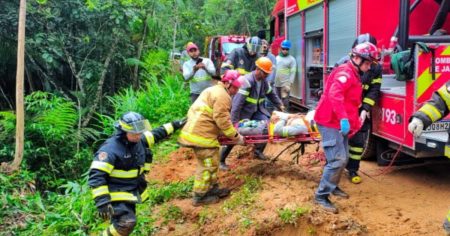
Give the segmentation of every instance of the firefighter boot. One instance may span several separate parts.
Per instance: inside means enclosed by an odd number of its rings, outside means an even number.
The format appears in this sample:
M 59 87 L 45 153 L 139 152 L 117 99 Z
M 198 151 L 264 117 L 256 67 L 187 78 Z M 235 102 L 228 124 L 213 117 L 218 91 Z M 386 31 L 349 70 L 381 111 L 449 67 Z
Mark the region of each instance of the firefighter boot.
M 220 162 L 219 167 L 220 170 L 224 171 L 228 171 L 230 169 L 228 165 L 224 162 Z
M 267 158 L 263 153 L 263 152 L 257 149 L 255 149 L 254 154 L 256 159 L 263 160 L 267 160 Z
M 341 198 L 348 199 L 349 197 L 349 195 L 338 187 L 336 187 L 334 191 L 331 193 L 334 195 Z
M 199 206 L 207 204 L 211 204 L 216 203 L 219 201 L 219 197 L 215 195 L 203 194 L 194 193 L 193 201 L 192 205 L 196 207 Z
M 357 184 L 361 183 L 362 179 L 361 181 L 361 178 L 356 171 L 349 171 L 348 174 L 349 174 L 349 178 L 352 183 Z
M 230 190 L 226 188 L 219 188 L 219 186 L 218 184 L 214 184 L 212 188 L 209 190 L 207 194 L 210 195 L 218 196 L 219 198 L 223 198 L 228 196 L 230 194 Z
M 337 214 L 338 213 L 338 209 L 336 207 L 328 198 L 328 196 L 324 195 L 316 195 L 314 200 L 316 204 L 320 205 L 324 210 Z

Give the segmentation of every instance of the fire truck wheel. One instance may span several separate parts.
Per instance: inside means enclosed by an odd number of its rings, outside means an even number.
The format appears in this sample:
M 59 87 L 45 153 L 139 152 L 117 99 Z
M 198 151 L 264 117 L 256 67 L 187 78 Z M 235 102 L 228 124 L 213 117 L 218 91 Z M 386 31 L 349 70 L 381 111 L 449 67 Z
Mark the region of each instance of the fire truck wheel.
M 369 127 L 369 129 L 364 133 L 363 137 L 364 141 L 364 145 L 363 152 L 361 158 L 363 160 L 374 160 L 376 156 L 376 145 L 377 141 L 375 136 L 371 134 L 371 127 Z

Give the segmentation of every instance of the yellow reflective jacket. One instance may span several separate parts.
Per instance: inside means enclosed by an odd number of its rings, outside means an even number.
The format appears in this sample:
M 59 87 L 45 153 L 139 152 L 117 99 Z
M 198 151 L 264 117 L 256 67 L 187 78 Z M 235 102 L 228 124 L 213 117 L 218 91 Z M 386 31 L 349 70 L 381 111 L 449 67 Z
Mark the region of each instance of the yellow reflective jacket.
M 181 145 L 188 146 L 210 148 L 220 147 L 217 137 L 221 134 L 233 139 L 238 137 L 238 134 L 236 130 L 232 125 L 230 113 L 231 107 L 231 98 L 226 89 L 223 83 L 219 82 L 217 85 L 207 88 L 202 92 L 197 100 L 193 103 L 188 112 L 188 120 L 182 130 L 178 140 Z

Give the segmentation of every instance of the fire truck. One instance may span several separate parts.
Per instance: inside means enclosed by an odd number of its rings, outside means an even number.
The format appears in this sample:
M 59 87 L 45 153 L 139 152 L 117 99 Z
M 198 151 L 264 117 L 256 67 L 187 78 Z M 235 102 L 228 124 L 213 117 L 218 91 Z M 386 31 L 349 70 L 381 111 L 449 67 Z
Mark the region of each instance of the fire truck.
M 215 66 L 216 70 L 216 75 L 218 76 L 220 72 L 220 67 L 222 62 L 226 60 L 226 58 L 231 51 L 236 48 L 243 47 L 245 43 L 247 37 L 243 35 L 231 35 L 225 36 L 220 36 L 207 37 L 205 41 L 206 41 L 205 45 L 206 49 L 204 50 L 207 54 L 206 57 L 210 58 L 213 62 Z
M 272 52 L 277 55 L 281 42 L 285 39 L 291 40 L 292 46 L 290 54 L 296 58 L 298 67 L 295 81 L 291 89 L 291 103 L 306 109 L 313 109 L 320 98 L 316 91 L 322 88 L 325 80 L 336 62 L 350 52 L 352 44 L 358 34 L 369 33 L 375 36 L 382 54 L 383 76 L 380 99 L 372 110 L 371 128 L 367 133 L 363 158 L 376 157 L 380 165 L 387 165 L 398 149 L 405 159 L 444 156 L 450 157 L 450 144 L 448 130 L 450 126 L 450 117 L 433 124 L 417 139 L 406 130 L 410 116 L 426 102 L 436 90 L 450 80 L 450 36 L 426 36 L 438 11 L 439 5 L 433 0 L 402 0 L 398 1 L 386 0 L 279 0 L 275 5 L 271 15 L 270 28 Z M 390 56 L 392 35 L 398 39 L 397 49 L 402 50 L 412 48 L 414 63 L 414 74 L 412 79 L 400 82 L 391 68 Z M 417 42 L 424 42 L 432 52 L 427 53 L 415 46 Z M 450 21 L 448 17 L 443 28 L 450 32 Z

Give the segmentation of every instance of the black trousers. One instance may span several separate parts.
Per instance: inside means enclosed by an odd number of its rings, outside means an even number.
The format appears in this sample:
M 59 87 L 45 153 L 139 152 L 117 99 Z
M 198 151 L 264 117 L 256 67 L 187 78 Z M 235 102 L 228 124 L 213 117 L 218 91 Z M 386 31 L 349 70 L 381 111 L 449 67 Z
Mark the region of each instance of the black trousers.
M 114 213 L 111 219 L 111 223 L 109 227 L 108 227 L 106 231 L 108 235 L 117 235 L 117 233 L 123 236 L 126 236 L 131 234 L 136 224 L 136 213 L 135 204 L 123 202 L 112 202 L 111 204 L 114 210 Z
M 364 143 L 367 138 L 367 131 L 369 130 L 370 124 L 370 120 L 366 119 L 363 125 L 359 131 L 352 137 L 349 140 L 349 149 L 350 157 L 346 166 L 346 170 L 356 172 L 359 170 L 360 165 L 360 161 L 362 156 L 364 145 Z

